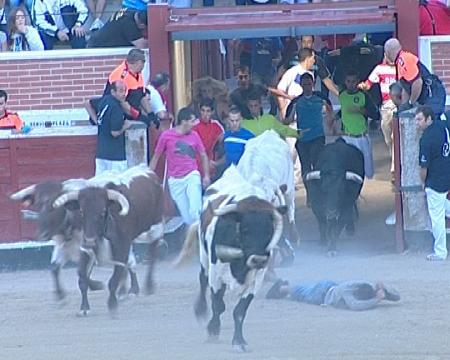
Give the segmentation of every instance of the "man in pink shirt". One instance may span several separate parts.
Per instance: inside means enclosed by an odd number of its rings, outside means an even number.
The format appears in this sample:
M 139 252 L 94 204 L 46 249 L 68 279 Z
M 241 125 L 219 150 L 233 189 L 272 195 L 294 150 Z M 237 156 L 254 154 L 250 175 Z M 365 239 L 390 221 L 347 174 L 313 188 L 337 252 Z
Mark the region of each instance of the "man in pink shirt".
M 195 123 L 195 114 L 188 108 L 183 108 L 178 113 L 177 120 L 175 128 L 164 131 L 161 135 L 156 146 L 154 155 L 150 163 L 150 168 L 154 171 L 162 154 L 165 154 L 167 161 L 167 167 L 168 185 L 171 196 L 177 206 L 184 223 L 190 225 L 199 219 L 202 205 L 202 185 L 206 188 L 210 183 L 208 158 L 201 140 L 198 134 L 192 130 Z M 202 166 L 202 172 L 204 175 L 202 182 L 196 159 L 199 155 Z
M 367 91 L 373 86 L 371 85 L 378 83 L 380 87 L 382 99 L 382 104 L 380 109 L 381 121 L 381 130 L 382 130 L 385 142 L 389 149 L 391 157 L 391 175 L 394 171 L 393 151 L 392 144 L 392 129 L 393 115 L 396 109 L 396 107 L 391 98 L 389 92 L 390 85 L 396 82 L 396 69 L 394 65 L 389 64 L 385 61 L 375 67 L 365 82 L 360 83 L 358 87 L 362 90 Z

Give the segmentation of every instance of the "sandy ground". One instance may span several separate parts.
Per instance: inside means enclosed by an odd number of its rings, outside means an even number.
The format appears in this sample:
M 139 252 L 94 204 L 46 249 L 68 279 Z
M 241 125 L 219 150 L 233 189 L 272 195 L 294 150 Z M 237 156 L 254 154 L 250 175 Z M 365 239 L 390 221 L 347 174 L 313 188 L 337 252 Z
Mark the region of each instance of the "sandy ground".
M 382 280 L 398 289 L 402 297 L 400 303 L 385 303 L 373 310 L 362 312 L 353 312 L 298 303 L 286 300 L 266 300 L 259 297 L 251 304 L 243 330 L 251 351 L 245 354 L 232 353 L 231 342 L 233 326 L 231 309 L 235 300 L 230 294 L 227 298 L 227 310 L 222 317 L 221 341 L 217 344 L 206 343 L 206 324 L 197 322 L 191 309 L 197 290 L 197 266 L 195 262 L 181 270 L 172 269 L 167 261 L 158 266 L 156 274 L 158 286 L 155 294 L 149 297 L 141 296 L 121 302 L 117 318 L 111 318 L 106 307 L 107 292 L 99 292 L 90 294 L 92 313 L 86 318 L 75 317 L 80 304 L 74 267 L 63 271 L 63 280 L 69 292 L 68 301 L 64 306 L 58 305 L 53 298 L 50 274 L 45 271 L 31 271 L 0 274 L 0 321 L 2 332 L 0 339 L 0 360 L 31 359 L 35 360 L 68 359 L 169 359 L 221 360 L 232 359 L 314 359 L 386 359 L 425 360 L 450 359 L 448 339 L 450 312 L 450 262 L 430 263 L 424 259 L 425 254 L 396 255 L 393 229 L 384 226 L 384 219 L 392 210 L 393 200 L 387 176 L 378 175 L 375 180 L 366 182 L 363 192 L 364 199 L 360 205 L 360 219 L 355 236 L 351 238 L 342 237 L 339 243 L 339 256 L 332 259 L 326 258 L 317 245 L 318 233 L 315 221 L 309 210 L 304 207 L 303 191 L 299 190 L 298 207 L 298 225 L 303 239 L 294 266 L 279 271 L 280 275 L 292 282 L 320 280 L 326 278 L 339 281 L 353 279 Z M 378 174 L 386 173 L 387 163 L 379 138 L 376 142 Z M 95 277 L 106 281 L 111 273 L 109 268 L 96 269 Z M 145 266 L 138 266 L 140 280 L 144 278 Z

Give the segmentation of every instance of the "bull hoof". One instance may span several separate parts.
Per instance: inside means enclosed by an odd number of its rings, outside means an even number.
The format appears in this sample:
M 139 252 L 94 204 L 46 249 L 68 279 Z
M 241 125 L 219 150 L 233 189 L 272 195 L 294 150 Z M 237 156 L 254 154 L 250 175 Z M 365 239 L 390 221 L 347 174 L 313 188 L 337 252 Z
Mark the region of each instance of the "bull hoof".
M 60 291 L 56 291 L 55 293 L 56 299 L 58 302 L 61 302 L 66 299 L 66 295 L 67 295 L 65 291 L 61 290 Z
M 219 336 L 220 335 L 212 335 L 210 334 L 206 340 L 205 342 L 211 344 L 218 344 L 220 343 Z
M 249 352 L 247 345 L 248 344 L 234 344 L 233 343 L 232 348 L 235 353 L 245 353 Z
M 336 257 L 337 255 L 338 254 L 336 250 L 331 250 L 327 252 L 327 257 L 332 258 Z
M 116 298 L 114 297 L 109 297 L 108 302 L 108 308 L 111 313 L 116 312 L 116 311 L 118 307 L 118 302 Z
M 88 282 L 88 286 L 91 291 L 97 291 L 102 290 L 104 289 L 104 285 L 103 282 L 95 280 L 89 280 Z
M 90 311 L 91 310 L 81 310 L 75 315 L 78 317 L 87 317 L 89 315 Z
M 198 300 L 195 305 L 194 308 L 195 315 L 197 319 L 205 319 L 207 314 L 207 304 L 205 300 Z
M 145 287 L 145 293 L 148 297 L 148 295 L 153 295 L 155 292 L 155 287 L 153 282 L 147 282 L 146 286 Z

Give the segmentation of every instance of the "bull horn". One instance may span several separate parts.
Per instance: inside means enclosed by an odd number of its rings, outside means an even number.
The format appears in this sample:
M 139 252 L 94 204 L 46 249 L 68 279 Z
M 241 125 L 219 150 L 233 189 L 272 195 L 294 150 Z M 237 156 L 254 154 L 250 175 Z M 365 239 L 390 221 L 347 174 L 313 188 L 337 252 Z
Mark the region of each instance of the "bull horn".
M 363 178 L 359 175 L 353 172 L 347 171 L 346 172 L 346 179 L 352 181 L 354 181 L 361 184 L 363 183 Z
M 119 192 L 115 190 L 107 189 L 107 195 L 109 200 L 118 202 L 121 207 L 121 210 L 118 215 L 125 216 L 128 214 L 129 210 L 129 203 L 125 196 Z
M 276 196 L 278 197 L 280 204 L 278 205 L 285 205 L 286 203 L 285 198 L 283 194 L 282 189 L 281 191 L 278 187 L 276 191 Z
M 37 221 L 39 218 L 39 213 L 34 211 L 28 210 L 23 209 L 22 211 L 21 209 L 22 218 L 25 220 L 30 220 Z
M 282 215 L 275 210 L 274 209 L 273 214 L 274 230 L 273 235 L 266 249 L 269 252 L 276 247 L 282 234 L 283 228 L 283 219 Z
M 229 204 L 215 210 L 214 213 L 215 216 L 221 216 L 237 211 L 237 204 Z
M 74 191 L 70 192 L 63 194 L 56 199 L 53 203 L 53 208 L 57 208 L 62 206 L 66 204 L 67 202 L 75 200 L 78 200 L 79 192 L 80 191 Z
M 215 249 L 217 257 L 223 262 L 229 262 L 236 259 L 243 258 L 244 254 L 243 250 L 238 248 L 225 245 L 216 245 Z
M 308 181 L 311 180 L 319 180 L 321 178 L 321 174 L 320 171 L 312 171 L 307 174 L 305 179 Z
M 16 201 L 20 201 L 24 199 L 24 198 L 33 194 L 35 190 L 36 185 L 31 185 L 15 193 L 10 195 L 10 199 Z

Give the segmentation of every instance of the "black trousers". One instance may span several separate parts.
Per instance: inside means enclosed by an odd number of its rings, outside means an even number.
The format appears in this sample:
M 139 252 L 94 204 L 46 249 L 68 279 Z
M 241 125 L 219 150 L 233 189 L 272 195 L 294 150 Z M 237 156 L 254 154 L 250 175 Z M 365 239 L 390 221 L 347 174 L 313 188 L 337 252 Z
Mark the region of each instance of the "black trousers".
M 310 141 L 297 141 L 295 145 L 299 158 L 301 165 L 301 172 L 303 179 L 306 175 L 306 174 L 315 168 L 319 155 L 325 145 L 325 136 L 321 136 Z

